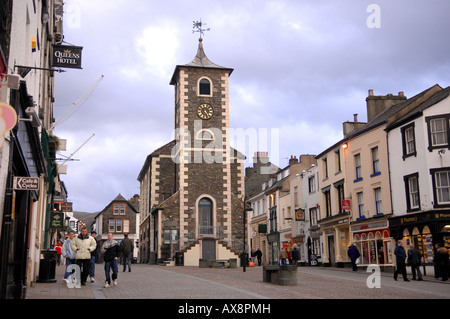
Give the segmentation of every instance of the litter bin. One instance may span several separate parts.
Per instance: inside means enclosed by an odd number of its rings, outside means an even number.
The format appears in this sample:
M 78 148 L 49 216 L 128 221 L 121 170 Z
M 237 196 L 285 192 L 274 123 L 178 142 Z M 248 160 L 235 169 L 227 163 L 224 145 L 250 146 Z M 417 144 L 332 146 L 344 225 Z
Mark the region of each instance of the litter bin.
M 245 267 L 248 267 L 248 260 L 249 262 L 248 255 L 249 257 L 248 253 L 241 253 L 240 255 L 241 263 L 241 267 L 244 267 L 245 264 Z
M 52 283 L 57 281 L 55 278 L 56 265 L 57 251 L 53 249 L 48 249 L 44 250 L 40 250 L 43 257 L 40 261 L 39 278 L 38 276 L 37 282 Z

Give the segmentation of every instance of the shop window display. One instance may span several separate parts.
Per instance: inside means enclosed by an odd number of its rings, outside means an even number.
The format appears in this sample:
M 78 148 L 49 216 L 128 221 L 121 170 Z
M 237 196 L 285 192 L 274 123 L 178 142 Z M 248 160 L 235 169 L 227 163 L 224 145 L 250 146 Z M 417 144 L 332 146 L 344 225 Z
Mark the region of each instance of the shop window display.
M 420 252 L 422 257 L 420 262 L 426 264 L 433 263 L 434 259 L 433 248 L 433 243 L 432 236 L 428 227 L 424 226 L 421 234 L 417 227 L 414 228 L 411 235 L 407 229 L 404 230 L 403 235 L 403 240 L 405 244 L 405 249 L 406 251 L 410 248 L 411 242 Z

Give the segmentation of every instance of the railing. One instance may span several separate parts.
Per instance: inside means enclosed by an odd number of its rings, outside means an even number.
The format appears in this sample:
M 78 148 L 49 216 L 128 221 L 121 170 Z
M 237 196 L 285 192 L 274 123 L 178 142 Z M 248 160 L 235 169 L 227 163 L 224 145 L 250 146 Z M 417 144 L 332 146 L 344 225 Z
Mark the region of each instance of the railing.
M 170 257 L 173 258 L 176 252 L 181 251 L 188 247 L 200 239 L 207 238 L 217 239 L 226 244 L 227 247 L 234 251 L 238 253 L 243 251 L 243 242 L 239 239 L 225 231 L 221 226 L 200 226 L 191 231 L 181 238 L 180 238 L 175 241 L 170 243 Z

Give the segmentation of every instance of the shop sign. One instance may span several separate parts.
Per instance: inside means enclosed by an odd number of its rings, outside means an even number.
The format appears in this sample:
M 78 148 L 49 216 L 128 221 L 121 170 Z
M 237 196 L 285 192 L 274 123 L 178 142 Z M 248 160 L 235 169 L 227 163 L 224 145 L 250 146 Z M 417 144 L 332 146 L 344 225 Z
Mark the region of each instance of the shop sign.
M 50 228 L 55 229 L 61 229 L 64 227 L 63 223 L 64 219 L 64 214 L 62 213 L 52 213 L 50 219 Z
M 61 204 L 61 211 L 66 212 L 72 212 L 73 210 L 73 203 L 71 202 L 65 202 Z
M 57 45 L 53 45 L 53 53 L 52 66 L 55 67 L 72 68 L 76 68 L 81 69 L 82 47 L 77 46 Z
M 280 236 L 279 232 L 275 232 L 268 234 L 267 237 L 268 242 L 278 242 L 280 240 Z
M 39 178 L 33 177 L 14 177 L 13 185 L 13 189 L 16 190 L 39 190 Z
M 341 204 L 342 210 L 351 210 L 351 200 L 341 200 Z
M 17 120 L 17 114 L 15 110 L 11 105 L 1 102 L 0 103 L 0 147 L 3 146 L 5 133 L 6 133 L 11 130 L 16 126 Z M 1 83 L 0 87 L 2 87 Z M 1 98 L 3 98 L 3 96 L 0 97 Z
M 258 227 L 258 233 L 265 234 L 267 233 L 267 224 L 259 224 Z

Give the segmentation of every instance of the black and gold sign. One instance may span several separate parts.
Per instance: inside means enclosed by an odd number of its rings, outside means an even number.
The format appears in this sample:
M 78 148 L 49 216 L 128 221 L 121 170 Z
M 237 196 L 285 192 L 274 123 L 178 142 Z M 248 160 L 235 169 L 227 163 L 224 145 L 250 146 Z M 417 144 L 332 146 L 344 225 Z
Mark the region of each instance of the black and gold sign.
M 210 119 L 213 115 L 213 109 L 211 105 L 207 104 L 202 104 L 198 106 L 197 110 L 197 114 L 200 118 L 205 120 Z
M 55 67 L 72 68 L 76 68 L 81 69 L 82 47 L 76 46 L 57 45 L 53 45 L 53 53 L 52 66 Z

